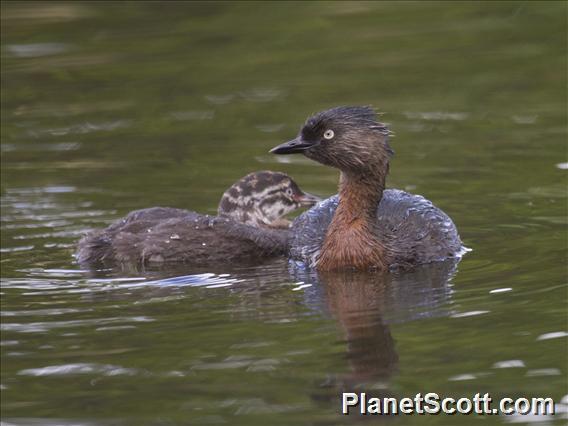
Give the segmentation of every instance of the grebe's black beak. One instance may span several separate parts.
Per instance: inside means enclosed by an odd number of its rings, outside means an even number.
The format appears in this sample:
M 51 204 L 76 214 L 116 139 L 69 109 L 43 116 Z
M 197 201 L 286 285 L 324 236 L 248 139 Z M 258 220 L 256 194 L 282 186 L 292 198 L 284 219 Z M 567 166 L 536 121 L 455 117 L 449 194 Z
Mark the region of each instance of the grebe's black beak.
M 304 192 L 303 194 L 295 197 L 296 202 L 298 202 L 301 206 L 306 207 L 310 207 L 314 205 L 322 200 L 321 198 L 315 195 L 308 193 Z
M 300 153 L 308 149 L 314 145 L 314 143 L 303 140 L 301 136 L 294 139 L 279 145 L 271 149 L 269 152 L 275 154 L 287 154 Z

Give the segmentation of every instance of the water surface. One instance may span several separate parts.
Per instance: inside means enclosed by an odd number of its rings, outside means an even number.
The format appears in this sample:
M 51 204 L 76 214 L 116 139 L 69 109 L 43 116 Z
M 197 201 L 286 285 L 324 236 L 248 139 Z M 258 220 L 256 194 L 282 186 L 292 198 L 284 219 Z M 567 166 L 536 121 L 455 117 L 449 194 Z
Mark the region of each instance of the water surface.
M 6 2 L 2 4 L 1 186 L 2 218 L 1 248 L 2 288 L 1 356 L 2 414 L 6 424 L 245 424 L 349 424 L 359 419 L 339 415 L 341 390 L 363 389 L 377 396 L 414 396 L 418 391 L 458 397 L 488 392 L 495 398 L 549 396 L 559 402 L 567 393 L 567 295 L 566 4 L 561 2 L 451 3 L 183 3 Z M 289 172 L 306 191 L 325 196 L 335 193 L 338 173 L 298 156 L 272 157 L 267 150 L 294 136 L 308 114 L 339 104 L 373 104 L 397 136 L 391 141 L 396 153 L 387 185 L 426 196 L 453 217 L 467 246 L 473 249 L 460 263 L 426 266 L 404 275 L 335 274 L 320 276 L 293 269 L 283 258 L 253 267 L 229 267 L 218 270 L 178 268 L 158 271 L 82 271 L 71 256 L 77 239 L 90 229 L 102 227 L 134 209 L 162 205 L 213 213 L 224 189 L 246 173 L 263 168 Z M 384 419 L 400 424 L 430 424 L 536 422 L 543 418 L 414 416 Z M 546 422 L 562 425 L 562 413 Z

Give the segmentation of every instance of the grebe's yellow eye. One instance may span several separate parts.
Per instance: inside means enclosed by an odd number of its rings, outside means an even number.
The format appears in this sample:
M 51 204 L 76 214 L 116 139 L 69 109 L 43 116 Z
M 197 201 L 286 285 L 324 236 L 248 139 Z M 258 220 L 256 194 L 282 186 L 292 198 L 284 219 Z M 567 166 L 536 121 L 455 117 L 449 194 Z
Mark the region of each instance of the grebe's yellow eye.
M 325 139 L 329 140 L 333 138 L 334 136 L 334 131 L 330 129 L 328 130 L 326 130 L 323 135 Z

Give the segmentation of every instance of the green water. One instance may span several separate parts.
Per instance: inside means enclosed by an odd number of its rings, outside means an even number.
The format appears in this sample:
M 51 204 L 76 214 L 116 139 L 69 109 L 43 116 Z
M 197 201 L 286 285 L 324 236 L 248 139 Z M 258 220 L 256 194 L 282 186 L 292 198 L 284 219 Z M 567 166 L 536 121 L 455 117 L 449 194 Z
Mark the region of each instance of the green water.
M 418 392 L 460 397 L 489 392 L 492 397 L 552 397 L 565 411 L 568 382 L 566 254 L 567 250 L 567 7 L 565 2 L 189 3 L 3 2 L 1 13 L 2 92 L 1 97 L 2 298 L 1 371 L 2 418 L 5 424 L 93 425 L 188 424 L 282 425 L 345 424 L 361 421 L 432 425 L 530 423 L 543 418 L 492 416 L 415 416 L 367 418 L 340 415 L 340 391 L 360 389 L 377 396 L 412 397 Z M 400 275 L 306 276 L 279 259 L 257 267 L 208 271 L 183 269 L 127 274 L 120 271 L 82 272 L 72 259 L 74 243 L 89 229 L 102 227 L 133 209 L 162 205 L 213 213 L 223 189 L 252 170 L 267 169 L 289 172 L 305 190 L 325 197 L 336 192 L 337 173 L 298 156 L 274 157 L 268 149 L 294 136 L 306 116 L 319 110 L 343 104 L 370 104 L 381 110 L 396 135 L 391 144 L 396 151 L 387 185 L 426 196 L 452 216 L 466 245 L 473 249 L 458 265 L 439 265 Z M 564 424 L 560 412 L 544 424 Z

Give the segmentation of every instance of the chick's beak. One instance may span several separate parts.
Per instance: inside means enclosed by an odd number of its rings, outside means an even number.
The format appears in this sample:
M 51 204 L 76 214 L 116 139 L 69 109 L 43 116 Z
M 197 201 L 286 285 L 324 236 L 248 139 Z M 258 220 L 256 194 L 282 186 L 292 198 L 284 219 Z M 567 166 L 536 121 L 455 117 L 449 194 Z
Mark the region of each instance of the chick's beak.
M 275 154 L 288 154 L 299 153 L 304 151 L 308 149 L 314 145 L 313 143 L 305 141 L 301 136 L 294 139 L 279 145 L 271 149 L 269 152 Z
M 315 195 L 309 193 L 305 193 L 305 192 L 300 195 L 295 196 L 295 199 L 301 206 L 306 207 L 310 207 L 314 205 L 322 200 L 321 198 Z

